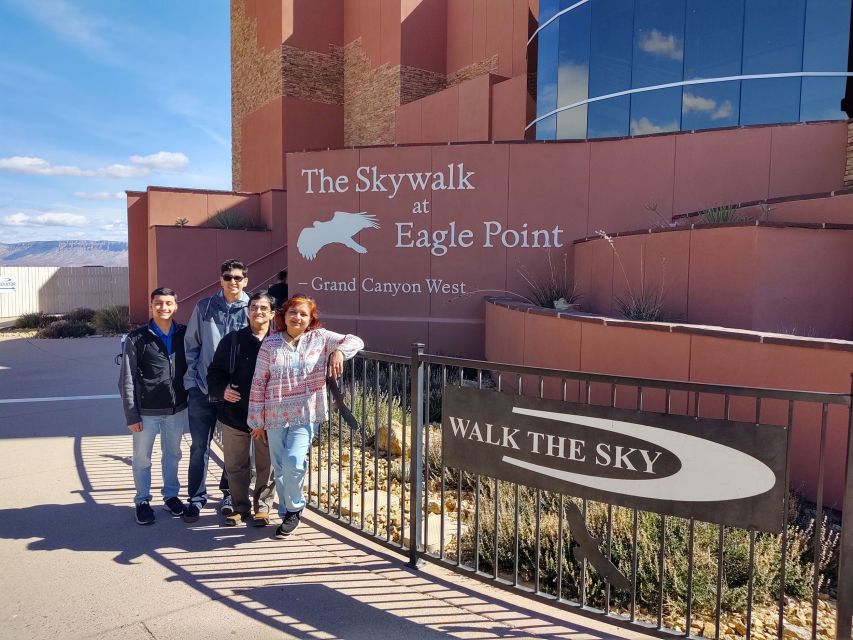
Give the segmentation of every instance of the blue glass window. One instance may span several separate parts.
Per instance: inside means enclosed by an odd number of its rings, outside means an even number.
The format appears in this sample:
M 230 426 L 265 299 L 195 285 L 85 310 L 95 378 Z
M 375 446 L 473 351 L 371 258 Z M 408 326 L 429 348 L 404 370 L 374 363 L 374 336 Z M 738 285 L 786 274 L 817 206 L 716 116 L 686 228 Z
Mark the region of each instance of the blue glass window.
M 740 75 L 742 62 L 741 58 L 744 9 L 744 0 L 716 0 L 712 3 L 702 0 L 688 0 L 686 13 L 684 80 L 728 77 Z M 689 130 L 736 126 L 739 119 L 740 95 L 740 80 L 719 83 L 690 85 L 683 87 L 682 100 L 682 129 Z
M 558 105 L 562 107 L 586 100 L 588 96 L 590 38 L 590 4 L 588 3 L 560 17 L 559 37 L 558 90 Z M 562 111 L 557 114 L 557 137 L 561 139 L 586 139 L 587 123 L 587 106 L 583 105 Z
M 669 0 L 636 0 L 634 28 L 633 68 L 632 85 L 636 88 L 679 82 L 683 79 L 685 6 L 683 2 L 673 2 Z M 682 91 L 680 87 L 633 94 L 631 98 L 631 136 L 680 130 Z
M 596 97 L 630 89 L 632 72 L 634 0 L 596 0 L 591 6 L 589 96 Z M 588 134 L 590 138 L 627 136 L 629 132 L 629 117 L 630 99 L 628 95 L 588 104 Z
M 796 72 L 802 71 L 803 35 L 805 16 L 805 0 L 750 0 L 745 8 L 743 57 L 743 74 L 762 74 Z M 741 107 L 741 125 L 799 121 L 801 78 L 773 78 L 771 79 L 744 80 L 742 84 Z
M 847 70 L 847 54 L 849 38 L 851 4 L 849 0 L 811 0 L 808 4 L 806 10 L 803 62 L 803 71 L 836 71 L 843 72 Z M 845 93 L 846 81 L 845 77 L 829 78 L 804 77 L 802 81 L 802 92 L 800 110 L 800 121 L 814 120 L 843 119 L 847 117 L 840 107 L 840 102 Z
M 541 116 L 554 110 L 557 106 L 557 77 L 559 45 L 559 20 L 556 20 L 539 32 L 530 46 L 538 46 L 538 54 L 536 116 Z M 542 24 L 559 10 L 559 0 L 543 0 L 540 4 L 540 24 Z M 553 139 L 556 133 L 555 129 L 549 137 L 545 136 L 548 127 L 536 125 L 536 139 Z

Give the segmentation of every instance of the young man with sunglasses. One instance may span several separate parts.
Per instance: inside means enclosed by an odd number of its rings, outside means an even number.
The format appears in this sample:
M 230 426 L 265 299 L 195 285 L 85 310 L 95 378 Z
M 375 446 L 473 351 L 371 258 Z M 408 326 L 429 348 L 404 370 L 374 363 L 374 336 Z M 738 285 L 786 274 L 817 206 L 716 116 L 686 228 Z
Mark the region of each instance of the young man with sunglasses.
M 217 406 L 208 396 L 207 377 L 208 369 L 220 340 L 230 332 L 239 330 L 248 325 L 247 308 L 249 297 L 244 291 L 248 283 L 247 267 L 238 260 L 230 259 L 221 264 L 220 289 L 215 295 L 200 300 L 196 305 L 186 328 L 185 345 L 187 368 L 184 383 L 189 395 L 189 426 L 191 441 L 188 482 L 189 503 L 183 514 L 184 521 L 190 523 L 198 521 L 200 510 L 207 501 L 206 479 L 210 444 L 216 424 Z M 219 511 L 226 516 L 233 513 L 227 475 L 223 471 L 219 486 L 224 495 Z

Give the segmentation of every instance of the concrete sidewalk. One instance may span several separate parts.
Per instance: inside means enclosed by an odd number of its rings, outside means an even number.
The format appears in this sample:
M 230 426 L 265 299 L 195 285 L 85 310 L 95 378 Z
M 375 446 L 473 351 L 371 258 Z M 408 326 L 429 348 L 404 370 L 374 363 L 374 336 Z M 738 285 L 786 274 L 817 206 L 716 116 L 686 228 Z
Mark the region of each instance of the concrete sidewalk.
M 535 603 L 430 564 L 416 572 L 404 567 L 405 558 L 309 511 L 295 537 L 283 542 L 272 537 L 274 528 L 226 528 L 212 509 L 205 509 L 199 522 L 190 526 L 160 510 L 160 498 L 155 497 L 157 524 L 145 528 L 134 524 L 132 511 L 131 440 L 125 428 L 117 398 L 34 401 L 25 399 L 81 395 L 81 376 L 87 378 L 86 395 L 114 395 L 117 370 L 111 359 L 118 345 L 114 338 L 54 341 L 0 340 L 0 393 L 0 563 L 0 590 L 5 604 L 0 638 L 240 638 L 638 638 L 647 637 Z M 208 486 L 215 486 L 220 469 L 212 465 Z M 154 473 L 155 496 L 162 480 Z M 183 444 L 187 461 L 189 440 Z

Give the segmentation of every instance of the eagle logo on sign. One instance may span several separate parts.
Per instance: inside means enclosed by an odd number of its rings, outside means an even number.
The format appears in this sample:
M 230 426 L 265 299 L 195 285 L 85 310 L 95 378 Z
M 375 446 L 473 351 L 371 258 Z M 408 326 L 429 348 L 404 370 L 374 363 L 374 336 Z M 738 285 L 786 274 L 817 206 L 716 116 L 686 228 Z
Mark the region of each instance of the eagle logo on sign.
M 339 243 L 360 254 L 367 253 L 367 249 L 353 239 L 356 234 L 363 230 L 373 228 L 377 230 L 380 226 L 375 216 L 364 212 L 352 213 L 340 211 L 336 211 L 331 220 L 324 222 L 319 220 L 313 221 L 313 226 L 304 228 L 300 233 L 297 240 L 297 248 L 300 254 L 307 260 L 314 260 L 321 249 L 330 244 Z

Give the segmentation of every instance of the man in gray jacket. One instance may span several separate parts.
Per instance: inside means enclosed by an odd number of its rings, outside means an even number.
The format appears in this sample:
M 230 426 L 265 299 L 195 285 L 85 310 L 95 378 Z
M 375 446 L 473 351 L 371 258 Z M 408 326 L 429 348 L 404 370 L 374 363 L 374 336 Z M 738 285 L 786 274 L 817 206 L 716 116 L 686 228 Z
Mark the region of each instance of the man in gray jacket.
M 207 384 L 207 370 L 220 340 L 229 333 L 244 328 L 248 324 L 247 313 L 248 295 L 243 292 L 248 282 L 246 266 L 238 260 L 230 259 L 222 263 L 220 279 L 222 290 L 196 304 L 186 329 L 185 346 L 187 370 L 183 381 L 189 395 L 189 426 L 191 441 L 188 480 L 188 493 L 190 500 L 183 514 L 184 521 L 189 523 L 198 521 L 200 510 L 207 501 L 206 479 L 210 444 L 215 429 L 217 410 L 215 404 L 209 400 Z M 227 477 L 223 471 L 220 484 L 224 497 L 220 510 L 225 516 L 232 513 Z

